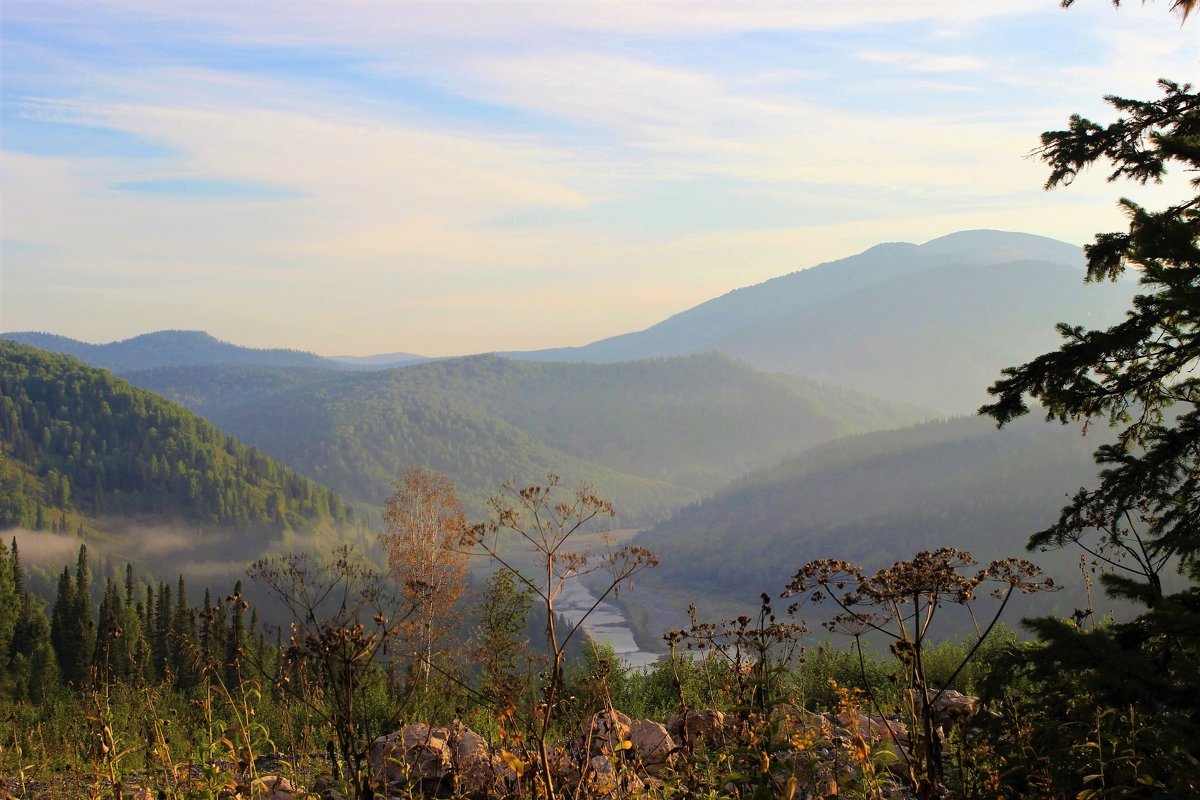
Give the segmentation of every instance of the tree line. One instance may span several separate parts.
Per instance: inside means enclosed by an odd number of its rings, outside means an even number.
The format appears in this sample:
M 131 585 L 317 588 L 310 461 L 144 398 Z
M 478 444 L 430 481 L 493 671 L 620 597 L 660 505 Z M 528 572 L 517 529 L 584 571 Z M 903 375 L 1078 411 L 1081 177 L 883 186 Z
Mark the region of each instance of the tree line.
M 206 586 L 200 606 L 190 603 L 185 578 L 169 583 L 138 576 L 130 563 L 125 566 L 123 582 L 110 575 L 97 593 L 86 545 L 81 545 L 73 570 L 67 564 L 60 575 L 52 603 L 47 604 L 29 588 L 16 537 L 8 544 L 0 543 L 0 689 L 11 701 L 42 703 L 61 687 L 78 689 L 134 681 L 188 690 L 204 680 L 204 669 L 217 670 L 210 676 L 235 686 L 241 679 L 241 659 L 246 652 L 264 662 L 268 649 L 257 613 L 243 598 L 239 580 L 230 595 L 214 598 Z

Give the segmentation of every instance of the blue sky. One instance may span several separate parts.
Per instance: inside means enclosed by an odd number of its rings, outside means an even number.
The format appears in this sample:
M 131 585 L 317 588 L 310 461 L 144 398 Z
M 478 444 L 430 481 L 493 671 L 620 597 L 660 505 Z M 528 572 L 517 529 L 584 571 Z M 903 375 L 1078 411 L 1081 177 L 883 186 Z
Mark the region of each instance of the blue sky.
M 1153 96 L 1155 79 L 1197 80 L 1200 28 L 1168 13 L 1168 4 L 1082 0 L 1066 12 L 1053 0 L 934 0 L 718 2 L 287 2 L 131 0 L 76 2 L 6 0 L 2 10 L 3 271 L 0 275 L 0 330 L 47 330 L 96 343 L 163 328 L 203 329 L 242 345 L 299 347 L 330 355 L 406 351 L 436 355 L 577 344 L 640 328 L 720 293 L 892 240 L 920 242 L 969 227 L 1023 230 L 1077 243 L 1122 224 L 1114 200 L 1124 193 L 1158 206 L 1185 190 L 1178 184 L 1134 190 L 1088 175 L 1068 189 L 1042 193 L 1045 169 L 1029 155 L 1043 129 L 1061 127 L 1074 111 L 1106 119 L 1102 95 Z

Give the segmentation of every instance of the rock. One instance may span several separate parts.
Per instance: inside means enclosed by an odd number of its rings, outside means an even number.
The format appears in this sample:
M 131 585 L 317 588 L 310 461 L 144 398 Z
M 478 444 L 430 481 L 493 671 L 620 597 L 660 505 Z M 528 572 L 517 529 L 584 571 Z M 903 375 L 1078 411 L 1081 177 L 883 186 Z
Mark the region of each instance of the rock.
M 586 730 L 581 733 L 581 744 L 585 746 L 590 755 L 607 755 L 619 752 L 620 745 L 629 739 L 632 728 L 632 720 L 626 715 L 616 710 L 607 710 L 593 715 Z
M 261 798 L 265 800 L 299 800 L 308 794 L 302 789 L 297 787 L 285 778 L 277 776 L 264 776 L 254 780 L 250 787 L 250 796 L 254 798 Z
M 369 774 L 374 783 L 387 785 L 396 784 L 414 785 L 440 783 L 452 774 L 453 766 L 453 752 L 449 743 L 450 735 L 446 728 L 431 728 L 427 723 L 404 726 L 401 730 L 375 740 L 368 751 Z
M 582 777 L 592 793 L 622 797 L 645 790 L 647 781 L 674 762 L 678 747 L 664 725 L 646 720 L 633 720 L 619 711 L 609 710 L 592 715 L 579 735 L 551 753 L 551 768 L 559 781 L 566 785 L 577 785 Z
M 549 750 L 549 769 L 557 782 L 574 785 L 579 781 L 581 774 L 581 761 L 572 755 L 567 746 L 559 745 Z
M 954 690 L 943 690 L 940 694 L 929 689 L 928 694 L 931 704 L 931 709 L 934 719 L 940 724 L 960 724 L 969 720 L 977 714 L 981 704 L 978 698 L 968 696 Z
M 676 740 L 686 746 L 692 746 L 699 741 L 717 745 L 723 744 L 726 739 L 727 724 L 725 716 L 720 710 L 698 710 L 676 715 L 667 722 L 667 730 Z
M 606 796 L 623 799 L 645 791 L 645 785 L 633 771 L 619 768 L 615 758 L 597 755 L 590 759 L 588 780 L 589 796 Z
M 456 722 L 450 728 L 432 727 L 423 723 L 406 726 L 387 736 L 374 740 L 368 752 L 369 775 L 374 785 L 402 787 L 407 790 L 415 788 L 428 792 L 453 786 L 457 796 L 506 796 L 517 779 L 515 771 L 493 750 L 482 736 Z
M 483 737 L 462 725 L 456 724 L 451 731 L 451 740 L 453 748 L 453 765 L 458 792 L 468 795 L 506 795 L 517 777 L 516 773 L 490 746 Z
M 617 771 L 611 761 L 607 758 L 603 756 L 598 755 L 591 758 L 589 764 L 592 773 L 598 780 L 615 779 L 617 775 Z
M 673 763 L 676 758 L 678 747 L 665 725 L 647 720 L 636 720 L 631 723 L 629 736 L 634 756 L 639 764 L 652 776 L 656 776 Z

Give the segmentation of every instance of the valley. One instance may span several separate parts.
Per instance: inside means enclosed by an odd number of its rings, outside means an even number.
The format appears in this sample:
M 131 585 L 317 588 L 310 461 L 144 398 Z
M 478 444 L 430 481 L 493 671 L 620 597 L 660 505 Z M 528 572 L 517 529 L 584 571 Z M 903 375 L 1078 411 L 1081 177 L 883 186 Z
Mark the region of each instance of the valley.
M 1093 592 L 1094 576 L 1108 582 L 1106 552 L 1045 545 L 1026 562 L 1013 559 L 1070 499 L 1093 491 L 1098 479 L 1088 453 L 1117 441 L 1106 429 L 1021 419 L 998 430 L 990 420 L 943 412 L 978 402 L 980 383 L 993 365 L 1037 352 L 1044 323 L 1062 313 L 1109 321 L 1130 287 L 1117 283 L 1085 305 L 1076 304 L 1077 250 L 1016 233 L 965 232 L 922 245 L 889 245 L 722 296 L 640 333 L 575 349 L 431 359 L 399 353 L 337 361 L 294 350 L 241 348 L 201 333 L 170 331 L 94 346 L 42 333 L 0 337 L 0 525 L 11 545 L 0 550 L 0 594 L 26 595 L 1 651 L 14 653 L 0 681 L 23 696 L 45 697 L 99 669 L 118 682 L 140 670 L 166 686 L 239 685 L 246 667 L 267 675 L 270 659 L 308 659 L 316 675 L 401 674 L 426 715 L 442 714 L 427 687 L 435 680 L 501 694 L 546 681 L 550 692 L 601 693 L 605 701 L 653 714 L 696 691 L 744 694 L 768 662 L 802 682 L 872 686 L 867 672 L 883 670 L 891 633 L 865 616 L 820 604 L 831 595 L 886 604 L 882 588 L 845 592 L 846 581 L 893 580 L 932 558 L 954 574 L 930 592 L 924 625 L 944 602 L 930 652 L 963 661 L 946 681 L 979 692 L 987 669 L 961 670 L 997 620 L 1130 619 L 1137 604 Z M 997 579 L 1000 602 L 951 589 Z M 849 630 L 859 651 L 857 673 L 836 654 Z M 471 577 L 454 589 L 442 577 L 459 560 Z M 410 494 L 438 480 L 453 488 L 452 496 Z M 346 728 L 342 764 L 365 746 Z M 371 636 L 358 634 L 367 602 L 376 609 Z M 203 586 L 204 606 L 191 606 L 184 582 Z M 1045 287 L 1035 304 L 1021 301 L 1029 281 Z M 815 589 L 808 576 L 832 570 L 832 582 Z M 1180 591 L 1187 581 L 1164 574 L 1164 591 Z M 1002 626 L 992 639 L 1013 643 L 1019 635 Z M 47 634 L 42 603 L 54 608 Z M 113 631 L 134 631 L 127 645 Z M 486 712 L 474 725 L 496 725 Z
M 846 557 L 875 569 L 919 550 L 950 541 L 984 559 L 1012 555 L 1093 473 L 1087 458 L 1095 438 L 1031 422 L 997 432 L 980 420 L 945 418 L 941 410 L 973 403 L 992 368 L 1036 352 L 1059 316 L 1093 322 L 1114 319 L 1128 286 L 1081 287 L 1079 249 L 1031 235 L 971 230 L 918 245 L 888 244 L 719 297 L 642 332 L 573 349 L 427 360 L 406 352 L 338 361 L 294 350 L 242 348 L 200 333 L 164 332 L 101 346 L 44 334 L 5 334 L 8 338 L 76 356 L 189 409 L 226 433 L 332 490 L 333 510 L 359 518 L 319 525 L 325 535 L 370 544 L 382 505 L 402 471 L 418 464 L 450 475 L 471 518 L 486 519 L 489 499 L 505 481 L 534 482 L 553 472 L 569 487 L 585 480 L 617 507 L 616 527 L 643 529 L 635 541 L 658 552 L 662 563 L 604 614 L 623 652 L 634 652 L 626 616 L 651 619 L 658 628 L 683 624 L 688 601 L 727 618 L 756 607 L 759 592 L 777 593 L 798 565 L 835 547 Z M 113 513 L 142 514 L 155 508 L 57 499 L 48 461 L 11 459 L 31 446 L 10 434 L 8 480 L 29 498 L 7 520 L 37 530 L 34 511 L 97 533 L 124 526 Z M 189 525 L 208 542 L 213 563 L 237 564 L 238 547 L 218 530 L 202 534 L 211 510 Z M 1067 612 L 1087 603 L 1076 590 L 1033 599 L 1017 613 Z M 311 536 L 298 520 L 267 536 L 243 561 Z M 1044 566 L 1062 583 L 1072 586 L 1077 556 L 1064 551 L 1042 555 Z M 164 507 L 131 527 L 175 524 L 192 512 Z M 661 632 L 642 626 L 639 647 L 662 652 Z M 1020 294 L 1030 280 L 1043 286 L 1034 303 Z M 113 557 L 140 552 L 117 544 Z M 6 359 L 27 358 L 26 351 L 9 350 Z M 153 469 L 142 478 L 158 486 Z M 584 597 L 582 583 L 567 594 Z

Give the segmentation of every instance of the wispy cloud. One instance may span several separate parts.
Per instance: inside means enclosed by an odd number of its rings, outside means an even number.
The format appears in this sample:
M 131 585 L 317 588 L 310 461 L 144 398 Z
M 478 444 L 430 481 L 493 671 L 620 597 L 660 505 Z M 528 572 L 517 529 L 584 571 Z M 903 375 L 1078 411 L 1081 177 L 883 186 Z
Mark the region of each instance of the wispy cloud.
M 987 65 L 985 61 L 975 56 L 960 54 L 934 55 L 922 53 L 871 50 L 858 53 L 858 57 L 865 61 L 890 65 L 900 69 L 918 72 L 954 72 L 984 69 Z
M 1042 195 L 1043 168 L 1027 157 L 1039 131 L 1096 106 L 1108 90 L 1144 96 L 1160 73 L 1195 71 L 1196 43 L 1163 8 L 1124 4 L 1118 16 L 1105 3 L 1064 13 L 1040 0 L 998 3 L 914 2 L 394 3 L 209 2 L 9 0 L 3 28 L 5 237 L 23 244 L 6 250 L 0 311 L 8 328 L 40 328 L 105 341 L 160 327 L 203 327 L 240 343 L 355 352 L 407 350 L 434 354 L 577 343 L 645 325 L 719 292 L 861 249 L 883 239 L 925 240 L 961 227 L 1015 227 L 1079 242 L 1116 219 L 1113 187 L 1083 183 L 1068 194 Z

